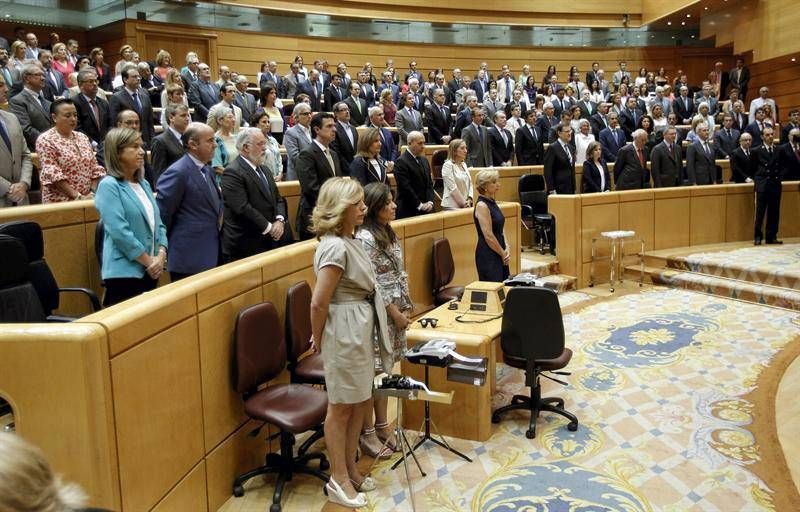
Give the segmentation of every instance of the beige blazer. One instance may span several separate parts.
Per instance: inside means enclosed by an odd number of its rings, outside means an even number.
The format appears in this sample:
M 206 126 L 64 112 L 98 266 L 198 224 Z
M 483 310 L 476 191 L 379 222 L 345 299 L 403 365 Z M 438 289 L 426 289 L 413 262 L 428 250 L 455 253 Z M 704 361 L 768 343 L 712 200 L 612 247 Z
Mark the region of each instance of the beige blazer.
M 13 206 L 7 196 L 10 186 L 15 183 L 24 182 L 30 188 L 32 176 L 32 163 L 30 153 L 19 123 L 15 115 L 1 110 L 0 115 L 8 132 L 12 147 L 11 152 L 0 138 L 0 207 Z M 19 204 L 27 204 L 27 198 Z

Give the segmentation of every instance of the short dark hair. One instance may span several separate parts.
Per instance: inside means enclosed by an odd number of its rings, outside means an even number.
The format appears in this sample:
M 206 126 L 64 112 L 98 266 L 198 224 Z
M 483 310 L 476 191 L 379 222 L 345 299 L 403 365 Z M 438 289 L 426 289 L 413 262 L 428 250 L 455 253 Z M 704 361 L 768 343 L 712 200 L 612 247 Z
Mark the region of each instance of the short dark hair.
M 138 66 L 133 64 L 129 64 L 131 65 L 126 65 L 121 71 L 121 76 L 123 80 L 127 80 L 130 70 L 134 70 L 138 72 Z
M 60 98 L 53 101 L 50 106 L 50 113 L 51 115 L 55 114 L 60 106 L 65 105 L 75 105 L 74 100 L 67 98 Z
M 322 126 L 324 119 L 328 119 L 335 120 L 333 114 L 326 112 L 319 112 L 313 116 L 310 123 L 310 127 L 312 134 L 317 135 L 315 129 L 319 130 Z

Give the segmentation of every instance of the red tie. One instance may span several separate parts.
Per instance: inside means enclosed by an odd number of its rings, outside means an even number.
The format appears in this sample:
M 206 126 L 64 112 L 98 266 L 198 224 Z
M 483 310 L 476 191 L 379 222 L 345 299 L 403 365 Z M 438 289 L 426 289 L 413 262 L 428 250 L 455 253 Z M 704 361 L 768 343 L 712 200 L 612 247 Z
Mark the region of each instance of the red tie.
M 645 167 L 645 162 L 643 154 L 643 150 L 640 148 L 641 149 L 637 149 L 637 152 L 640 163 L 643 168 Z

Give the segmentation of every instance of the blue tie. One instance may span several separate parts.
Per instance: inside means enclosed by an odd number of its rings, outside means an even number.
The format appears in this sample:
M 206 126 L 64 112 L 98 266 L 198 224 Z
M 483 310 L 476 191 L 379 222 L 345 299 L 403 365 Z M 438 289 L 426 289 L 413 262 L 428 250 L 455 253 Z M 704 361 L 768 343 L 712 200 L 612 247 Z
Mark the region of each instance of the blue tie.
M 12 150 L 12 146 L 4 121 L 0 120 L 0 135 L 8 148 L 8 149 L 11 154 Z
M 136 93 L 131 94 L 131 95 L 134 102 L 134 106 L 137 112 L 140 116 L 141 119 L 142 110 L 142 107 L 141 102 L 137 93 Z

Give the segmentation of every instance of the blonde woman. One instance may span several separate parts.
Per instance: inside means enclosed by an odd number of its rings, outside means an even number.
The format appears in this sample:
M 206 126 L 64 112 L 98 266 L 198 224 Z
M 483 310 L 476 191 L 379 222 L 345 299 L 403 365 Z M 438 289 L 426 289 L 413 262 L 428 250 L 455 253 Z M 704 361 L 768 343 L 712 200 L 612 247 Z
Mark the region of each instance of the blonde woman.
M 465 142 L 461 139 L 454 139 L 448 145 L 448 156 L 442 167 L 442 176 L 444 189 L 441 204 L 443 209 L 450 210 L 472 207 L 474 194 L 472 180 L 465 161 L 468 152 Z
M 475 253 L 475 257 L 479 280 L 486 281 L 501 282 L 508 278 L 510 257 L 504 234 L 504 227 L 505 217 L 496 202 L 495 197 L 500 188 L 498 171 L 491 169 L 486 169 L 478 172 L 476 179 L 479 196 L 476 203 L 473 215 L 478 237 Z
M 166 80 L 168 72 L 173 69 L 171 62 L 171 55 L 168 51 L 161 49 L 156 56 L 156 66 L 154 70 L 154 74 L 158 76 L 162 81 Z
M 375 361 L 373 341 L 376 335 L 383 369 L 392 367 L 392 350 L 388 333 L 386 310 L 381 294 L 376 292 L 376 281 L 372 264 L 360 241 L 354 237 L 355 229 L 362 224 L 367 210 L 362 187 L 355 179 L 335 177 L 327 180 L 322 186 L 312 216 L 312 229 L 319 240 L 314 259 L 316 282 L 311 303 L 312 345 L 322 353 L 329 404 L 324 426 L 325 440 L 331 464 L 331 477 L 325 488 L 329 501 L 352 508 L 367 506 L 365 492 L 375 489 L 375 480 L 361 474 L 356 464 L 356 453 L 363 423 L 371 403 Z
M 54 70 L 62 74 L 65 84 L 69 84 L 69 78 L 71 73 L 75 72 L 74 65 L 69 61 L 65 44 L 59 42 L 53 46 L 52 51 L 53 60 L 51 65 Z

